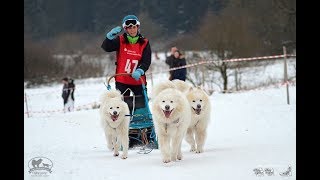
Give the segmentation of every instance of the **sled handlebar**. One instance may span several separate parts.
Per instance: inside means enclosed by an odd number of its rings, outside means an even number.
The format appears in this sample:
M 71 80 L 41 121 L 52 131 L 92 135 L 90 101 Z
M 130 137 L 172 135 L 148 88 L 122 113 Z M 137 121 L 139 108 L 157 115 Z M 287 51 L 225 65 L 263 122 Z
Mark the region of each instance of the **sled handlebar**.
M 118 73 L 120 74 L 115 74 L 109 77 L 107 81 L 107 84 L 109 87 L 111 79 L 116 77 L 117 76 L 130 76 L 133 74 L 131 73 Z M 145 85 L 145 83 L 142 78 L 143 77 L 140 77 L 140 81 L 143 82 L 141 83 Z

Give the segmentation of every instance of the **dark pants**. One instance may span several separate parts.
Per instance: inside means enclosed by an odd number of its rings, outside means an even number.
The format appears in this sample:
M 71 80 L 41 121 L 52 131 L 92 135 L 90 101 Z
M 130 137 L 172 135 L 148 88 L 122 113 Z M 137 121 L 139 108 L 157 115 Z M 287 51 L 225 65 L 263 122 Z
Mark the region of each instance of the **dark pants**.
M 141 108 L 145 107 L 145 99 L 146 99 L 144 95 L 142 85 L 129 85 L 118 82 L 116 82 L 116 89 L 118 89 L 124 96 L 124 101 L 128 104 L 130 111 L 130 115 L 131 113 L 134 105 L 135 107 L 136 108 Z M 133 97 L 129 95 L 131 91 L 126 89 L 128 89 L 128 88 L 132 90 L 135 96 L 135 102 L 133 106 Z
M 129 96 L 130 94 L 130 90 L 126 90 L 129 88 L 133 91 L 134 95 L 144 95 L 143 92 L 143 90 L 142 85 L 129 85 L 118 82 L 116 82 L 116 89 L 120 90 L 121 93 L 125 96 Z M 124 95 L 123 93 L 126 91 L 126 92 Z
M 130 88 L 133 92 L 135 96 L 139 96 L 135 101 L 135 108 L 140 107 L 145 107 L 145 103 L 143 90 L 142 85 L 129 85 L 118 82 L 115 83 L 117 89 L 125 96 L 124 99 L 124 100 L 128 105 L 130 112 L 130 114 L 132 114 L 133 106 L 133 102 L 132 97 L 129 97 L 131 91 L 126 89 Z M 130 133 L 130 130 L 129 132 L 129 148 L 131 148 L 137 145 L 141 144 L 141 142 L 136 139 L 140 139 L 140 137 L 138 137 L 138 134 Z M 126 91 L 126 92 L 124 95 L 123 93 Z M 150 136 L 149 134 L 148 137 Z

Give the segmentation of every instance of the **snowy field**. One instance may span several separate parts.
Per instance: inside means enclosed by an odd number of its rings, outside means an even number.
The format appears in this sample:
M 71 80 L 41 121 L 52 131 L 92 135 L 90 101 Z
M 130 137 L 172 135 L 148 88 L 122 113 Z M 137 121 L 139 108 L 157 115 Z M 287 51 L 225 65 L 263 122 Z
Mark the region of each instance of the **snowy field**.
M 188 145 L 184 140 L 182 146 L 183 160 L 166 164 L 162 163 L 160 151 L 154 150 L 148 154 L 138 154 L 136 150 L 130 150 L 126 160 L 112 156 L 112 152 L 108 151 L 102 128 L 100 127 L 98 109 L 81 110 L 68 113 L 55 112 L 33 113 L 28 119 L 25 113 L 24 126 L 24 179 L 29 180 L 37 179 L 46 180 L 105 180 L 160 179 L 209 180 L 213 179 L 220 180 L 255 180 L 296 179 L 296 86 L 290 86 L 290 106 L 286 101 L 286 92 L 285 85 L 277 88 L 268 88 L 228 94 L 214 93 L 209 97 L 212 103 L 212 118 L 208 130 L 208 137 L 202 154 L 190 153 Z M 61 109 L 62 105 L 61 90 L 61 84 L 47 87 L 24 89 L 28 95 L 29 111 L 41 111 Z M 103 83 L 106 79 L 100 78 L 76 81 L 76 107 L 85 104 L 97 101 L 100 95 L 106 88 Z M 42 157 L 49 166 L 53 172 L 40 174 L 29 173 L 31 160 L 36 160 Z M 154 78 L 154 84 L 167 78 L 167 74 L 160 74 Z M 149 80 L 148 91 L 153 89 Z M 292 168 L 286 175 L 281 173 L 286 172 L 290 166 Z

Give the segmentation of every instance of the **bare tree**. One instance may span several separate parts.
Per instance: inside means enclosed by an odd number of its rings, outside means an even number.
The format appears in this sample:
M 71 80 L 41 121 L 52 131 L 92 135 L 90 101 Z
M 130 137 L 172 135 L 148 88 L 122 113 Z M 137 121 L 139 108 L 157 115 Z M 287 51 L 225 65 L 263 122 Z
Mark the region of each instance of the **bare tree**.
M 162 48 L 164 40 L 166 37 L 164 34 L 164 29 L 162 24 L 157 23 L 153 20 L 152 20 L 147 12 L 141 12 L 138 16 L 141 23 L 141 27 L 140 28 L 141 34 L 147 38 L 152 41 L 152 49 L 155 50 L 159 50 Z
M 57 60 L 52 57 L 52 54 L 49 48 L 44 44 L 39 42 L 35 42 L 29 39 L 25 39 L 24 44 L 24 80 L 29 82 L 31 84 L 29 85 L 36 84 L 44 83 L 61 78 L 59 74 L 63 69 L 61 65 L 57 62 Z
M 236 57 L 243 57 L 255 55 L 257 53 L 260 46 L 259 41 L 250 31 L 249 25 L 250 21 L 245 11 L 241 11 L 241 9 L 230 7 L 222 11 L 222 13 L 218 15 L 208 12 L 208 13 L 202 24 L 198 34 L 207 50 L 211 51 L 213 55 L 217 55 L 219 60 L 229 59 Z M 228 63 L 221 61 L 217 61 L 212 64 L 212 68 L 219 71 L 223 80 L 223 90 L 224 92 L 228 90 L 228 69 L 237 67 L 238 69 L 241 65 L 238 63 Z
M 96 37 L 89 33 L 88 33 L 87 33 L 65 32 L 67 33 L 62 33 L 59 35 L 50 39 L 48 42 L 50 45 L 52 50 L 55 54 L 59 53 L 64 54 L 75 54 L 79 52 L 79 51 L 83 51 L 84 49 L 88 49 L 88 46 L 93 46 L 97 49 L 98 45 L 93 43 Z

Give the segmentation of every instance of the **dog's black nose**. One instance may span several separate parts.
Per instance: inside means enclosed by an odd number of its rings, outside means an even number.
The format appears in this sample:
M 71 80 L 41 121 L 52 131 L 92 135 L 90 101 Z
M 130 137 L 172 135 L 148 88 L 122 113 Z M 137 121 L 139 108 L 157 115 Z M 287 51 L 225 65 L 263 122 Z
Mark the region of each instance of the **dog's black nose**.
M 114 111 L 113 114 L 116 115 L 117 115 L 117 111 Z
M 198 103 L 197 108 L 200 109 L 201 107 L 200 103 L 199 105 Z
M 169 104 L 168 106 L 167 104 L 165 107 L 166 110 L 169 110 L 170 108 Z

